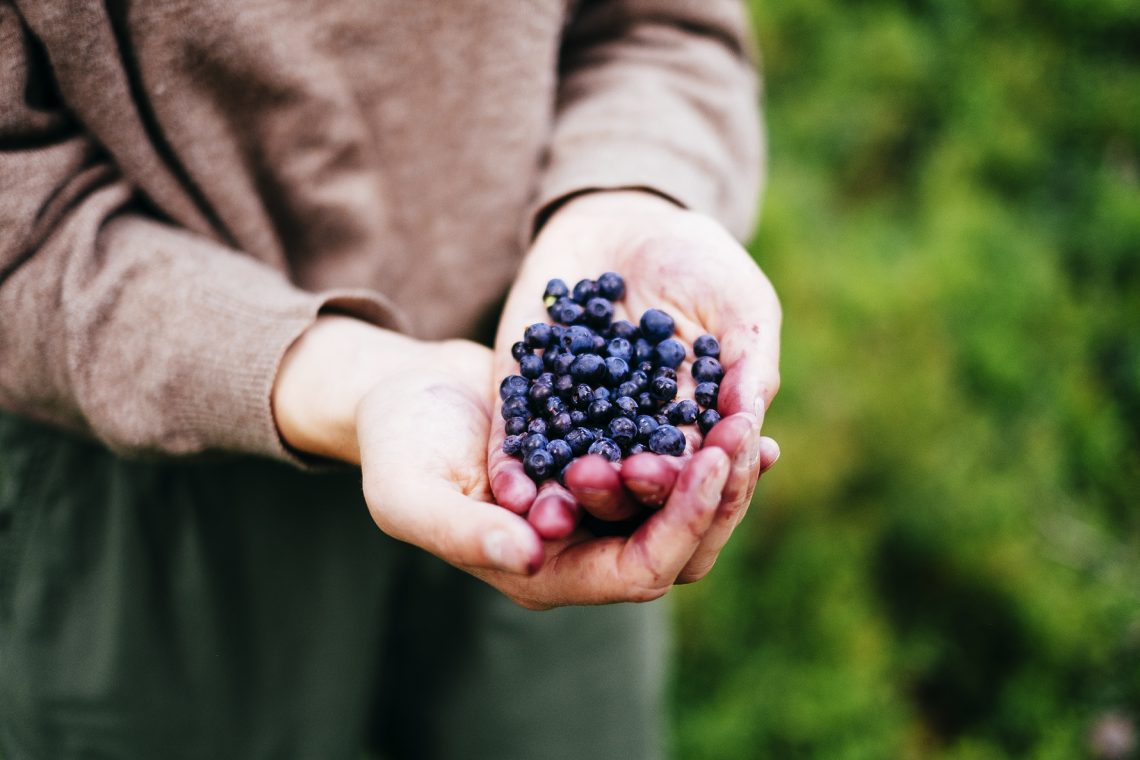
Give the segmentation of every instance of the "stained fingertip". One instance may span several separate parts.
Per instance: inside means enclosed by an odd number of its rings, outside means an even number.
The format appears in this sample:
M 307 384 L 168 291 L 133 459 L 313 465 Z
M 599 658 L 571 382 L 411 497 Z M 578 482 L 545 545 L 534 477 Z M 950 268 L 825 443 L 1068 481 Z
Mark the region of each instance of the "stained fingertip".
M 628 458 L 623 464 L 621 475 L 624 485 L 640 502 L 652 506 L 659 506 L 663 504 L 672 490 L 684 461 L 679 458 L 661 456 L 649 453 L 644 453 Z
M 504 465 L 491 481 L 491 489 L 497 503 L 501 506 L 518 514 L 525 514 L 533 503 L 537 495 L 537 488 L 534 483 L 525 473 L 520 464 L 512 462 Z
M 486 533 L 482 540 L 483 552 L 488 564 L 499 570 L 522 575 L 532 575 L 541 564 L 544 550 L 541 541 L 534 531 L 524 524 L 524 528 L 518 529 L 497 528 Z
M 542 538 L 552 540 L 564 538 L 572 533 L 577 526 L 581 514 L 577 503 L 570 494 L 560 488 L 552 488 L 541 491 L 528 515 L 528 520 Z

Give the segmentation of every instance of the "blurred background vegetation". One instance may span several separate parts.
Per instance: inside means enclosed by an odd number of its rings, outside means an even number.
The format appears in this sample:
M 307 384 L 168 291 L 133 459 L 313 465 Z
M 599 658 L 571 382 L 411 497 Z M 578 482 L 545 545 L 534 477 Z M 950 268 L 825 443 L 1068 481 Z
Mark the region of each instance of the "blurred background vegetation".
M 752 10 L 763 57 L 771 165 L 760 233 L 751 249 L 781 293 L 785 309 L 783 387 L 765 427 L 783 446 L 782 462 L 762 482 L 750 516 L 707 582 L 678 590 L 678 661 L 673 686 L 674 752 L 679 758 L 1135 758 L 1140 710 L 1140 79 L 1140 3 L 1135 0 L 910 0 L 755 0 Z

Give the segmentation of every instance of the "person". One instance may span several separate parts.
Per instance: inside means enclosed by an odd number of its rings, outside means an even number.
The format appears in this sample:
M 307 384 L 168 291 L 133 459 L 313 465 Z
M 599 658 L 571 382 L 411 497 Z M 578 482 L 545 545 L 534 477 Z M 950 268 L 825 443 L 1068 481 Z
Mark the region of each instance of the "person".
M 660 754 L 665 626 L 661 604 L 578 606 L 653 599 L 706 574 L 747 508 L 757 476 L 779 453 L 759 427 L 778 385 L 779 304 L 771 286 L 738 242 L 753 225 L 762 160 L 754 67 L 743 6 L 732 0 L 616 0 L 436 3 L 383 0 L 103 3 L 0 0 L 0 409 L 0 755 L 6 758 L 355 757 L 367 746 L 393 757 L 652 757 Z M 535 316 L 546 279 L 594 276 L 611 269 L 627 277 L 627 308 L 668 307 L 688 337 L 707 331 L 721 337 L 727 374 L 719 403 L 725 418 L 693 456 L 620 469 L 584 458 L 561 485 L 537 489 L 498 451 L 497 380 L 510 369 L 509 344 Z M 631 537 L 543 539 L 526 516 L 541 500 L 615 520 L 643 502 L 661 506 Z M 498 319 L 496 349 L 478 344 Z

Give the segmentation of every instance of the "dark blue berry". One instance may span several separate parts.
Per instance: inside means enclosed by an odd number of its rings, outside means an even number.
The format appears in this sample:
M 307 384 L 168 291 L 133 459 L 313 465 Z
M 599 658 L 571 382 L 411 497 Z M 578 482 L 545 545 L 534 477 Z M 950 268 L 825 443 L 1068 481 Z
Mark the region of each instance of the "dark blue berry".
M 638 364 L 638 369 L 645 371 L 642 365 L 648 365 L 652 366 L 652 361 L 654 357 L 654 345 L 644 338 L 638 338 L 633 345 L 633 361 Z
M 654 344 L 674 335 L 675 325 L 673 318 L 665 312 L 658 309 L 649 309 L 642 316 L 640 322 L 640 329 L 643 337 Z
M 545 413 L 547 417 L 553 417 L 565 412 L 569 412 L 569 408 L 565 401 L 558 396 L 554 395 L 546 399 L 544 403 Z
M 522 450 L 524 454 L 528 454 L 535 450 L 544 449 L 549 442 L 545 435 L 530 433 L 526 435 L 522 444 Z
M 694 397 L 698 404 L 706 408 L 716 408 L 719 389 L 719 385 L 714 382 L 702 382 L 697 385 L 694 392 Z
M 638 335 L 638 328 L 626 320 L 617 320 L 612 323 L 610 329 L 611 336 L 615 338 L 622 338 L 632 342 Z
M 632 397 L 636 397 L 640 390 L 637 385 L 629 380 L 618 385 L 616 393 L 618 397 L 627 396 Z
M 501 381 L 499 392 L 502 399 L 506 399 L 512 396 L 523 395 L 527 393 L 529 386 L 527 379 L 519 375 L 509 375 Z
M 606 339 L 600 334 L 595 334 L 594 341 L 593 352 L 602 355 L 606 345 Z
M 535 382 L 530 388 L 528 392 L 528 397 L 532 409 L 540 409 L 544 408 L 545 401 L 555 393 L 552 385 L 539 382 Z
M 659 366 L 674 368 L 678 367 L 684 360 L 686 352 L 684 346 L 677 340 L 672 337 L 662 341 L 655 346 L 654 356 L 655 360 Z
M 589 300 L 597 295 L 597 284 L 592 280 L 588 279 L 584 279 L 575 284 L 572 295 L 574 301 L 584 306 Z
M 530 416 L 527 399 L 525 396 L 512 396 L 503 401 L 501 412 L 503 419 L 510 419 L 514 417 L 523 417 L 525 418 Z
M 536 482 L 541 482 L 552 476 L 557 471 L 553 454 L 543 449 L 537 449 L 526 454 L 523 461 L 526 474 Z
M 632 346 L 628 339 L 616 337 L 610 340 L 606 347 L 606 352 L 609 356 L 619 358 L 624 360 L 628 363 L 632 358 Z
M 699 337 L 694 341 L 693 346 L 694 353 L 697 357 L 708 356 L 715 358 L 719 358 L 720 352 L 720 347 L 719 343 L 715 337 L 708 334 L 706 334 Z
M 612 393 L 608 387 L 603 385 L 593 389 L 592 395 L 595 400 L 611 400 Z
M 656 367 L 651 374 L 653 379 L 664 377 L 674 381 L 676 381 L 678 378 L 675 368 L 663 366 L 661 367 Z
M 502 451 L 509 456 L 516 456 L 520 454 L 523 441 L 522 435 L 513 434 L 505 437 L 502 446 Z
M 565 400 L 569 399 L 575 383 L 571 375 L 567 374 L 563 374 L 557 377 L 554 385 L 554 389 L 557 394 Z
M 552 386 L 556 379 L 554 374 L 550 372 L 543 372 L 539 377 L 534 380 L 535 383 L 539 383 Z
M 527 378 L 534 379 L 543 373 L 543 363 L 541 358 L 533 354 L 529 354 L 521 357 L 519 361 L 520 367 L 520 374 Z
M 670 423 L 668 416 L 664 414 L 659 412 L 652 416 L 655 420 L 659 426 L 664 425 L 669 425 Z
M 544 368 L 549 371 L 554 371 L 557 366 L 557 361 L 562 352 L 558 346 L 544 351 L 541 357 L 543 361 Z
M 589 448 L 587 453 L 600 455 L 612 462 L 617 462 L 621 460 L 621 448 L 615 441 L 603 437 L 593 443 Z
M 644 390 L 647 388 L 649 380 L 647 373 L 639 369 L 631 372 L 629 382 L 633 383 L 637 388 L 639 392 Z
M 674 425 L 685 424 L 693 424 L 696 420 L 699 413 L 699 409 L 695 401 L 689 399 L 685 399 L 678 402 L 677 405 L 667 414 L 670 420 Z
M 573 458 L 573 452 L 569 444 L 564 440 L 551 440 L 547 446 L 546 451 L 552 455 L 554 459 L 555 467 L 560 469 L 570 463 Z
M 546 349 L 550 344 L 552 335 L 550 325 L 543 323 L 535 323 L 526 328 L 524 332 L 524 340 L 527 346 L 536 349 Z
M 570 412 L 570 416 L 571 422 L 574 427 L 578 427 L 584 425 L 588 419 L 587 413 L 583 410 L 575 409 Z
M 723 367 L 717 359 L 709 356 L 703 356 L 697 358 L 694 362 L 692 368 L 692 375 L 698 383 L 709 382 L 719 383 L 723 379 L 724 373 Z
M 571 352 L 561 352 L 557 354 L 552 370 L 560 375 L 568 374 L 575 357 Z
M 651 433 L 659 427 L 659 423 L 651 416 L 642 414 L 636 417 L 635 424 L 639 438 L 643 441 L 646 441 Z
M 527 431 L 528 421 L 526 417 L 511 417 L 505 421 L 505 431 L 508 436 L 515 435 L 519 435 Z
M 714 409 L 707 409 L 700 413 L 697 420 L 699 428 L 703 434 L 707 434 L 721 419 L 720 414 Z
M 528 433 L 532 434 L 543 435 L 547 435 L 547 424 L 545 420 L 541 418 L 535 418 L 530 421 L 527 428 Z
M 614 312 L 614 308 L 612 303 L 604 298 L 594 297 L 585 304 L 586 318 L 588 322 L 598 328 L 604 328 L 608 327 L 612 319 Z
M 579 305 L 568 299 L 560 299 L 548 308 L 548 313 L 552 319 L 565 325 L 573 325 L 581 319 L 584 314 L 583 308 Z
M 645 414 L 651 414 L 657 411 L 658 405 L 656 401 L 649 392 L 645 391 L 638 394 L 637 399 L 639 411 Z
M 637 360 L 635 356 L 635 361 L 637 361 L 637 367 L 636 371 L 640 372 L 648 377 L 650 377 L 655 369 L 654 363 L 650 360 Z M 652 347 L 650 344 L 649 349 L 650 356 L 652 356 Z
M 565 441 L 570 445 L 573 452 L 577 457 L 586 454 L 591 445 L 595 442 L 596 437 L 593 431 L 585 427 L 578 427 L 566 434 Z
M 615 409 L 615 414 L 632 419 L 637 416 L 638 410 L 638 405 L 636 400 L 629 396 L 619 396 L 613 402 Z
M 611 356 L 605 359 L 605 364 L 608 383 L 613 386 L 620 385 L 630 374 L 628 363 L 623 359 Z
M 650 382 L 649 391 L 653 398 L 659 401 L 664 402 L 671 400 L 676 396 L 678 388 L 677 381 L 666 377 L 657 377 Z
M 562 412 L 552 416 L 547 427 L 547 433 L 552 437 L 563 438 L 574 426 L 570 413 Z
M 563 350 L 576 355 L 590 352 L 593 348 L 595 334 L 587 327 L 579 325 L 575 325 L 568 328 L 564 331 L 561 342 Z
M 660 407 L 659 412 L 667 418 L 670 418 L 679 403 L 679 400 L 673 400 L 666 403 Z
M 557 278 L 549 281 L 546 286 L 543 297 L 545 303 L 548 305 L 552 302 L 569 295 L 569 289 L 566 283 L 562 280 Z
M 596 282 L 597 289 L 600 296 L 611 301 L 617 301 L 622 299 L 625 294 L 625 283 L 622 277 L 618 274 L 614 272 L 606 272 L 599 277 Z
M 607 429 L 609 435 L 608 437 L 618 444 L 623 449 L 627 448 L 634 443 L 637 435 L 637 429 L 635 424 L 632 420 L 625 417 L 616 417 L 610 421 Z
M 578 382 L 596 382 L 602 379 L 606 372 L 606 365 L 604 360 L 596 354 L 583 354 L 576 357 L 570 369 L 571 374 Z
M 647 450 L 645 446 L 642 443 L 638 442 L 630 446 L 627 452 L 628 456 L 633 456 L 638 454 L 643 453 Z
M 650 434 L 647 443 L 649 450 L 656 454 L 678 456 L 684 453 L 686 442 L 685 436 L 679 429 L 671 425 L 666 424 L 660 426 Z
M 597 425 L 605 424 L 611 418 L 613 411 L 613 405 L 607 400 L 598 399 L 590 403 L 587 414 L 590 421 Z
M 572 407 L 579 409 L 585 409 L 593 399 L 593 389 L 588 384 L 580 383 L 575 386 L 571 394 L 570 403 Z
M 521 361 L 522 357 L 532 353 L 531 349 L 522 341 L 519 341 L 512 344 L 511 351 L 512 357 L 517 361 Z

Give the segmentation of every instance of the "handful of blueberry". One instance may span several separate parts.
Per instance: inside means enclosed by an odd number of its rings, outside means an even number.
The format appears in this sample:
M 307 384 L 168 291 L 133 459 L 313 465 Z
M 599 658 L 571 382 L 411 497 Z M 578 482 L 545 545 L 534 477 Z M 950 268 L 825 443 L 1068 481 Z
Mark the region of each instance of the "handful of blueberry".
M 543 301 L 553 322 L 527 326 L 522 340 L 512 345 L 512 354 L 519 364 L 519 373 L 506 377 L 499 386 L 506 432 L 502 451 L 521 460 L 528 475 L 537 482 L 559 477 L 576 457 L 598 453 L 613 462 L 645 451 L 679 457 L 685 450 L 686 438 L 678 426 L 696 424 L 705 434 L 721 419 L 716 409 L 719 385 L 724 373 L 719 361 L 720 345 L 712 335 L 703 335 L 693 343 L 692 376 L 696 382 L 695 399 L 678 400 L 678 368 L 686 358 L 686 347 L 675 338 L 675 320 L 662 310 L 648 309 L 636 326 L 625 320 L 614 321 L 614 303 L 625 296 L 625 283 L 621 276 L 609 271 L 595 280 L 581 279 L 571 291 L 560 278 L 549 281 Z

